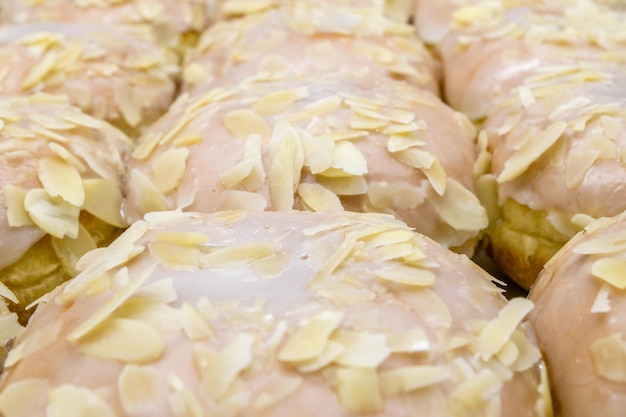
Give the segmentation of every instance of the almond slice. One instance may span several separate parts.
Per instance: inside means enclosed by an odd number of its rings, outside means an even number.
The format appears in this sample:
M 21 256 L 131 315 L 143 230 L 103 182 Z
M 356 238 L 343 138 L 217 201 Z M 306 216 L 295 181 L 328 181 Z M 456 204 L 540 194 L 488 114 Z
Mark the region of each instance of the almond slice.
M 391 351 L 387 344 L 387 336 L 384 334 L 379 334 L 342 330 L 336 330 L 332 336 L 331 340 L 340 343 L 344 348 L 343 352 L 335 358 L 334 362 L 343 366 L 359 368 L 368 368 L 375 369 L 385 361 L 390 355 Z
M 81 208 L 85 198 L 85 195 L 80 174 L 74 166 L 57 157 L 46 157 L 38 160 L 38 177 L 47 193 L 51 197 L 60 197 L 68 203 Z
M 27 192 L 24 199 L 24 207 L 30 218 L 39 228 L 53 236 L 60 239 L 66 236 L 76 238 L 78 234 L 79 215 L 80 209 L 59 197 L 50 197 L 48 193 L 42 189 L 34 189 Z
M 92 178 L 94 179 L 84 179 L 82 183 L 85 194 L 85 199 L 82 208 L 101 220 L 116 227 L 123 228 L 127 227 L 127 223 L 122 216 L 122 205 L 123 197 L 120 184 L 107 179 Z
M 342 368 L 337 371 L 337 392 L 341 406 L 346 412 L 358 414 L 380 412 L 385 408 L 380 390 L 380 381 L 376 370 L 365 368 Z
M 278 354 L 278 359 L 289 362 L 300 362 L 314 359 L 321 355 L 324 351 L 331 335 L 339 326 L 344 318 L 344 314 L 336 311 L 325 311 L 312 317 L 300 326 L 296 332 L 289 338 Z
M 239 139 L 245 139 L 250 135 L 257 134 L 264 140 L 271 138 L 272 128 L 264 118 L 254 111 L 245 109 L 239 109 L 237 110 L 233 110 L 224 115 L 222 122 L 228 131 L 234 136 Z
M 623 339 L 621 334 L 614 333 L 610 335 L 596 340 L 590 345 L 590 350 L 593 366 L 597 374 L 606 380 L 621 383 L 626 382 L 626 343 Z
M 380 383 L 382 391 L 385 395 L 396 395 L 424 388 L 444 381 L 450 378 L 451 374 L 450 370 L 446 367 L 441 366 L 419 365 L 415 365 L 384 371 L 380 373 Z
M 98 417 L 116 417 L 115 413 L 110 407 L 104 399 L 99 396 L 93 391 L 87 388 L 66 384 L 60 386 L 51 390 L 49 394 L 49 402 L 46 411 L 46 416 L 51 417 L 79 417 L 83 416 Z
M 176 188 L 180 183 L 185 173 L 187 160 L 189 156 L 189 150 L 186 148 L 170 148 L 153 159 L 151 167 L 151 179 L 154 185 L 161 190 L 164 194 L 169 192 Z

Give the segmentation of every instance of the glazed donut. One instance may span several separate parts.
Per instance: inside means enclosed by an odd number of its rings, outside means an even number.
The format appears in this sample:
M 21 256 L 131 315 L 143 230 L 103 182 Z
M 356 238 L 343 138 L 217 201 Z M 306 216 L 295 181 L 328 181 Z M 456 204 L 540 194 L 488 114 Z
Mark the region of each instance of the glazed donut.
M 464 116 L 455 112 L 430 93 L 390 79 L 347 73 L 316 77 L 277 79 L 249 79 L 233 87 L 216 87 L 206 93 L 180 97 L 167 114 L 154 124 L 140 139 L 129 163 L 125 210 L 129 223 L 137 220 L 149 211 L 182 209 L 188 211 L 210 212 L 228 209 L 284 211 L 289 210 L 333 211 L 342 210 L 389 213 L 396 216 L 446 246 L 471 254 L 481 231 L 488 225 L 487 213 L 474 194 L 473 164 L 475 159 L 474 128 Z
M 377 214 L 292 212 L 288 213 L 231 211 L 214 214 L 156 212 L 135 223 L 111 246 L 87 254 L 81 261 L 82 273 L 52 294 L 42 304 L 8 356 L 0 385 L 0 410 L 5 417 L 89 415 L 94 416 L 212 416 L 235 415 L 276 416 L 441 416 L 550 416 L 549 390 L 539 354 L 522 322 L 533 303 L 522 298 L 507 302 L 487 275 L 464 256 L 454 254 L 391 217 Z
M 156 46 L 152 42 L 111 27 L 67 23 L 57 24 L 30 24 L 0 26 L 0 94 L 5 96 L 26 95 L 41 91 L 49 93 L 67 95 L 71 103 L 94 117 L 108 121 L 132 136 L 138 135 L 142 128 L 151 123 L 167 110 L 174 99 L 179 70 L 176 56 L 171 52 Z
M 615 217 L 595 220 L 566 244 L 547 264 L 528 295 L 537 307 L 528 315 L 537 333 L 538 343 L 545 356 L 552 382 L 553 394 L 557 415 L 564 417 L 580 417 L 594 415 L 610 417 L 622 416 L 626 405 L 626 370 L 624 366 L 626 353 L 626 304 L 624 294 L 624 265 L 626 261 L 626 251 L 624 245 L 626 234 L 626 215 L 622 213 Z
M 437 46 L 441 57 L 444 76 L 444 97 L 451 106 L 467 115 L 470 119 L 479 121 L 486 116 L 493 105 L 507 97 L 512 89 L 518 86 L 528 77 L 544 66 L 574 64 L 582 60 L 599 62 L 616 61 L 626 65 L 626 41 L 624 21 L 626 17 L 624 13 L 590 1 L 567 0 L 545 1 L 526 0 L 513 2 L 487 2 L 462 8 L 454 14 L 453 29 Z
M 75 23 L 104 25 L 109 27 L 117 25 L 130 25 L 143 30 L 152 35 L 153 40 L 161 45 L 180 50 L 195 43 L 198 34 L 208 26 L 210 17 L 207 0 L 44 0 L 35 2 L 27 0 L 3 0 L 0 16 L 0 24 L 47 23 Z
M 623 66 L 580 64 L 546 68 L 519 88 L 513 97 L 494 108 L 485 121 L 481 142 L 487 146 L 491 154 L 491 163 L 487 175 L 495 179 L 499 204 L 504 215 L 488 233 L 492 254 L 508 275 L 528 289 L 546 261 L 571 237 L 594 218 L 616 215 L 626 209 L 626 120 L 624 90 L 626 80 Z
M 0 250 L 0 281 L 11 293 L 11 308 L 24 318 L 29 315 L 24 309 L 38 298 L 75 274 L 77 259 L 90 249 L 112 241 L 127 224 L 121 216 L 123 162 L 130 150 L 131 141 L 121 131 L 101 121 L 88 116 L 68 104 L 64 97 L 39 94 L 25 97 L 0 98 Z
M 375 14 L 364 13 L 356 9 L 338 15 L 333 8 L 280 9 L 251 15 L 238 19 L 218 22 L 202 34 L 196 47 L 189 51 L 185 60 L 183 75 L 183 90 L 188 91 L 199 85 L 209 83 L 218 78 L 234 84 L 257 73 L 299 76 L 341 71 L 360 72 L 367 70 L 375 75 L 400 79 L 438 94 L 439 70 L 437 63 L 415 35 L 412 26 Z

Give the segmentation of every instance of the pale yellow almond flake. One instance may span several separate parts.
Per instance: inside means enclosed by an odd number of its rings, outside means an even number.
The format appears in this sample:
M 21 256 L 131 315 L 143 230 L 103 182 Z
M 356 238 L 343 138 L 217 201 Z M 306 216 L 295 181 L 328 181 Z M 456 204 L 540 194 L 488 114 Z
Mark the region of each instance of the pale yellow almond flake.
M 79 207 L 83 204 L 85 197 L 81 176 L 77 169 L 72 165 L 57 157 L 46 157 L 38 160 L 38 177 L 47 193 L 52 197 L 60 197 L 67 202 L 75 206 Z
M 491 321 L 482 331 L 477 340 L 476 347 L 483 360 L 488 360 L 499 351 L 510 338 L 514 331 L 525 317 L 532 309 L 534 305 L 530 300 L 518 297 L 510 300 L 504 308 L 499 312 L 497 317 Z
M 617 119 L 614 117 L 604 115 L 600 117 L 600 122 L 603 129 L 605 135 L 612 140 L 616 140 L 620 138 L 622 134 L 622 129 Z
M 392 154 L 395 159 L 407 166 L 419 169 L 423 172 L 438 195 L 442 195 L 446 192 L 447 180 L 445 171 L 438 157 L 435 155 L 425 150 L 415 147 L 411 147 Z
M 27 192 L 24 199 L 24 207 L 30 218 L 37 226 L 45 232 L 57 238 L 62 238 L 66 236 L 76 238 L 78 234 L 78 229 L 80 208 L 71 204 L 59 197 L 52 197 L 43 189 L 34 189 Z
M 299 136 L 295 129 L 286 122 L 279 122 L 275 127 L 273 135 L 270 143 L 270 168 L 268 174 L 268 184 L 270 192 L 270 196 L 273 210 L 278 211 L 285 211 L 293 209 L 294 194 L 300 181 L 302 169 L 304 165 L 304 153 Z
M 38 61 L 29 71 L 20 84 L 20 88 L 23 90 L 27 90 L 37 85 L 52 71 L 58 60 L 58 54 L 50 52 L 45 54 L 43 58 Z
M 160 154 L 153 159 L 151 167 L 151 180 L 156 187 L 164 193 L 168 193 L 177 187 L 180 183 L 184 175 L 186 168 L 187 160 L 189 156 L 189 150 L 186 148 L 171 148 Z
M 491 407 L 491 401 L 499 401 L 501 388 L 503 384 L 499 377 L 492 371 L 488 369 L 483 369 L 469 379 L 458 385 L 450 395 L 449 410 L 450 415 L 462 417 L 467 417 L 481 415 L 492 415 L 487 412 Z
M 399 152 L 411 148 L 424 146 L 426 142 L 421 138 L 417 136 L 413 135 L 401 134 L 391 134 L 388 139 L 387 144 L 387 150 L 392 153 Z
M 64 147 L 54 142 L 49 142 L 48 147 L 60 158 L 64 161 L 71 165 L 81 174 L 87 171 L 87 167 L 75 156 L 68 150 Z
M 86 388 L 68 384 L 65 384 L 51 390 L 49 394 L 49 402 L 46 411 L 46 417 L 82 417 L 86 416 L 95 417 L 116 417 L 115 413 L 104 399 L 91 390 Z
M 316 179 L 318 183 L 338 196 L 347 196 L 362 195 L 368 193 L 368 186 L 367 181 L 364 176 L 350 176 L 337 178 L 329 177 L 322 175 L 317 175 Z
M 304 166 L 308 167 L 309 171 L 313 174 L 317 174 L 325 171 L 331 168 L 335 151 L 335 143 L 333 139 L 309 136 L 303 136 L 301 142 L 304 155 Z
M 82 208 L 93 215 L 107 223 L 120 228 L 126 228 L 128 225 L 122 216 L 122 205 L 123 197 L 120 184 L 107 179 L 92 178 L 83 180 L 83 187 L 85 194 L 85 199 Z
M 233 110 L 224 115 L 223 120 L 223 124 L 230 133 L 237 138 L 241 139 L 245 139 L 250 135 L 257 134 L 265 140 L 271 136 L 272 128 L 264 118 L 254 111 L 245 109 L 239 109 L 237 110 Z
M 35 224 L 31 219 L 24 205 L 25 198 L 28 190 L 11 184 L 7 184 L 4 189 L 4 200 L 7 210 L 7 219 L 9 226 L 16 227 L 31 226 Z
M 376 271 L 375 274 L 377 278 L 387 281 L 413 286 L 421 287 L 434 285 L 436 277 L 436 274 L 426 269 L 401 265 L 392 265 Z
M 222 185 L 226 189 L 232 189 L 237 187 L 241 184 L 244 179 L 250 175 L 254 166 L 254 161 L 250 159 L 244 159 L 223 171 L 218 174 Z
M 127 364 L 119 374 L 117 385 L 117 390 L 121 404 L 125 412 L 130 415 L 137 414 L 150 408 L 151 404 L 159 401 L 161 394 L 161 389 L 159 381 L 162 377 L 161 373 L 154 367 L 148 366 L 142 366 L 131 364 Z
M 611 307 L 609 297 L 611 293 L 611 288 L 609 284 L 603 283 L 597 293 L 593 303 L 591 307 L 590 312 L 595 314 L 600 313 L 606 313 L 611 311 Z
M 350 413 L 374 413 L 381 412 L 384 408 L 384 404 L 380 389 L 380 381 L 376 370 L 365 368 L 341 368 L 336 372 L 337 384 L 337 393 L 339 401 L 343 410 Z
M 251 106 L 251 109 L 262 115 L 269 114 L 274 114 L 283 112 L 293 107 L 297 100 L 305 97 L 308 95 L 308 91 L 307 87 L 302 89 L 288 90 L 283 90 L 271 92 L 255 101 Z
M 601 377 L 609 381 L 621 383 L 626 382 L 626 343 L 620 333 L 613 333 L 608 336 L 595 340 L 590 347 L 590 352 L 593 365 L 595 372 Z
M 345 347 L 341 343 L 331 340 L 329 340 L 324 349 L 319 355 L 311 359 L 296 362 L 295 364 L 299 372 L 306 373 L 318 371 L 329 365 L 345 351 Z
M 415 365 L 383 371 L 380 374 L 380 383 L 381 389 L 384 395 L 398 395 L 404 393 L 413 391 L 431 386 L 447 380 L 451 375 L 450 369 L 443 366 L 421 365 Z
M 350 367 L 375 369 L 380 365 L 391 355 L 391 351 L 387 344 L 387 338 L 386 334 L 381 334 L 343 330 L 337 330 L 332 336 L 331 340 L 339 343 L 344 347 L 344 351 L 333 361 L 337 364 Z
M 607 257 L 599 259 L 593 263 L 591 272 L 593 276 L 609 284 L 613 287 L 620 289 L 626 289 L 626 259 Z
M 95 358 L 119 360 L 123 362 L 140 364 L 149 363 L 160 358 L 164 350 L 164 342 L 161 333 L 148 325 L 136 320 L 121 318 L 109 318 L 100 323 L 86 335 L 77 340 L 77 350 L 81 353 Z
M 546 129 L 535 135 L 527 139 L 521 147 L 513 153 L 505 163 L 504 168 L 497 178 L 498 183 L 510 181 L 518 177 L 526 171 L 532 163 L 533 163 L 548 151 L 562 136 L 567 126 L 566 122 L 559 121 L 551 124 Z
M 19 302 L 16 296 L 4 283 L 0 282 L 0 297 L 3 297 L 11 301 L 16 304 L 20 303 Z
M 332 212 L 343 211 L 343 207 L 338 196 L 321 185 L 313 183 L 303 183 L 298 186 L 297 193 L 299 196 L 309 209 L 316 212 Z
M 316 358 L 323 353 L 331 335 L 339 326 L 344 318 L 344 314 L 340 312 L 328 310 L 317 314 L 306 321 L 292 334 L 283 346 L 278 354 L 278 358 L 283 361 L 292 362 L 299 362 L 309 360 Z
M 335 145 L 333 160 L 331 166 L 333 168 L 339 169 L 351 175 L 363 175 L 368 172 L 367 161 L 359 149 L 351 141 L 340 141 Z
M 446 190 L 443 196 L 434 195 L 430 200 L 437 214 L 448 224 L 456 230 L 473 231 L 482 230 L 488 226 L 488 218 L 486 210 L 475 195 L 461 184 L 452 178 L 448 178 Z
M 31 378 L 9 383 L 0 394 L 0 414 L 6 417 L 16 417 L 31 416 L 35 413 L 34 409 L 37 405 L 35 398 L 42 394 L 46 396 L 50 388 L 50 382 L 46 379 Z
M 626 233 L 622 232 L 616 232 L 612 233 L 607 233 L 587 240 L 573 247 L 572 251 L 577 254 L 586 255 L 601 254 L 606 256 L 607 255 L 620 252 L 626 249 Z
M 419 327 L 413 327 L 413 328 L 400 332 L 396 332 L 387 334 L 387 344 L 393 353 L 411 353 L 428 352 L 431 348 L 431 343 L 425 330 Z
M 163 193 L 144 173 L 137 169 L 132 169 L 130 175 L 130 180 L 131 186 L 135 195 L 136 203 L 141 213 L 148 213 L 152 211 L 166 211 L 169 207 L 168 201 Z
M 293 122 L 298 122 L 304 120 L 310 119 L 316 116 L 322 116 L 326 114 L 334 112 L 340 108 L 343 100 L 340 96 L 334 95 L 319 99 L 304 106 L 298 110 L 286 116 L 286 120 Z
M 572 149 L 567 156 L 565 176 L 566 176 L 566 187 L 571 190 L 576 188 L 581 185 L 588 171 L 599 157 L 601 153 L 598 149 L 582 149 L 578 150 Z
M 207 234 L 198 232 L 176 231 L 157 231 L 153 233 L 152 238 L 154 241 L 158 241 L 172 244 L 187 245 L 193 245 L 205 243 L 209 242 L 212 238 Z
M 253 262 L 267 257 L 276 253 L 278 249 L 276 243 L 272 241 L 261 241 L 257 242 L 245 243 L 225 247 L 215 248 L 206 248 L 210 251 L 200 258 L 200 268 L 213 268 L 236 267 L 247 265 Z
M 203 340 L 215 336 L 215 332 L 209 322 L 205 320 L 196 307 L 186 302 L 184 302 L 181 309 L 182 311 L 182 317 L 183 329 L 186 335 L 192 340 Z
M 350 128 L 358 130 L 376 130 L 385 128 L 389 123 L 387 119 L 374 118 L 366 116 L 356 112 L 353 110 L 350 115 Z

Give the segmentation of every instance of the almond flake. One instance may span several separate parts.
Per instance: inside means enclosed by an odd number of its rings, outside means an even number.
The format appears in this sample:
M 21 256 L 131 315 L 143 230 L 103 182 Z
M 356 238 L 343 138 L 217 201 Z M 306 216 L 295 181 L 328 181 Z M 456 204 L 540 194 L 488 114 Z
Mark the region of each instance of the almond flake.
M 164 211 L 168 210 L 168 201 L 160 189 L 142 172 L 137 169 L 132 169 L 130 175 L 130 180 L 131 186 L 135 195 L 136 203 L 141 213 L 147 213 L 153 211 Z
M 338 364 L 349 367 L 364 368 L 376 368 L 384 362 L 392 352 L 387 345 L 387 338 L 385 334 L 375 334 L 371 333 L 342 330 L 337 330 L 333 335 L 331 340 L 339 343 L 344 347 L 344 351 L 333 361 Z
M 4 200 L 7 210 L 7 219 L 9 226 L 14 227 L 32 226 L 34 223 L 31 219 L 24 205 L 24 201 L 28 190 L 15 186 L 11 184 L 7 184 L 4 189 Z
M 53 142 L 49 142 L 48 147 L 60 158 L 64 161 L 73 166 L 78 172 L 83 173 L 87 171 L 87 167 L 77 158 L 69 151 L 65 148 L 57 143 Z
M 136 103 L 136 99 L 133 95 L 133 87 L 120 78 L 115 78 L 113 91 L 114 95 L 114 100 L 118 107 L 125 122 L 132 127 L 137 127 L 142 119 L 141 106 Z
M 263 212 L 267 207 L 267 202 L 262 195 L 252 192 L 237 190 L 224 190 L 221 194 L 218 209 L 221 210 L 244 210 L 252 212 Z
M 385 128 L 388 124 L 388 120 L 385 119 L 373 118 L 360 114 L 352 110 L 350 117 L 350 128 L 358 130 L 376 130 Z
M 184 175 L 189 152 L 188 148 L 172 148 L 159 155 L 152 161 L 151 170 L 151 179 L 155 186 L 165 193 L 171 191 L 177 187 Z
M 488 227 L 488 219 L 486 211 L 476 196 L 468 190 L 461 184 L 452 178 L 448 178 L 446 190 L 443 196 L 433 195 L 430 201 L 438 215 L 448 224 L 456 230 L 471 231 L 478 231 Z
M 490 415 L 485 412 L 490 408 L 490 401 L 499 401 L 502 387 L 502 382 L 494 372 L 488 369 L 483 369 L 474 376 L 457 386 L 451 394 L 450 398 L 449 411 L 452 415 L 462 417 L 467 417 L 479 415 Z
M 238 335 L 227 344 L 211 364 L 210 362 L 202 374 L 202 385 L 207 395 L 217 400 L 221 399 L 225 395 L 240 373 L 248 367 L 252 361 L 252 350 L 254 343 L 254 338 L 250 335 L 242 333 Z
M 263 115 L 281 113 L 291 108 L 295 103 L 299 99 L 305 98 L 308 94 L 308 88 L 301 88 L 303 89 L 287 90 L 275 91 L 264 96 L 254 102 L 251 107 L 256 112 Z
M 614 333 L 610 335 L 596 340 L 590 345 L 590 350 L 593 366 L 597 374 L 606 380 L 621 383 L 626 382 L 626 342 L 622 339 L 622 335 L 618 333 Z
M 438 195 L 444 195 L 446 188 L 446 174 L 437 156 L 425 150 L 420 149 L 416 147 L 412 147 L 393 153 L 393 157 L 404 165 L 411 167 L 420 169 L 425 175 Z
M 384 395 L 397 395 L 428 387 L 439 383 L 449 379 L 451 373 L 448 368 L 441 366 L 417 365 L 415 366 L 410 366 L 384 371 L 380 373 L 380 385 Z
M 264 140 L 271 137 L 272 132 L 272 128 L 264 118 L 254 111 L 243 109 L 236 110 L 233 110 L 224 115 L 223 120 L 223 124 L 230 133 L 237 138 L 241 139 L 245 139 L 252 134 L 257 134 Z
M 200 268 L 214 268 L 237 267 L 249 264 L 253 262 L 275 254 L 277 250 L 276 243 L 272 241 L 261 241 L 257 242 L 246 243 L 220 248 L 212 248 L 210 252 L 201 258 L 200 263 Z
M 304 166 L 308 167 L 310 172 L 313 174 L 317 174 L 325 171 L 331 168 L 335 151 L 335 142 L 329 138 L 325 138 L 308 136 L 304 136 L 301 141 L 304 154 Z
M 349 413 L 355 413 L 359 414 L 370 413 L 375 413 L 383 411 L 384 407 L 382 396 L 380 392 L 380 381 L 376 370 L 365 368 L 345 368 L 337 370 L 337 391 L 339 402 L 344 410 Z
M 346 141 L 341 141 L 336 144 L 334 152 L 333 161 L 331 167 L 341 170 L 352 175 L 362 175 L 368 173 L 367 163 L 366 159 L 357 147 L 352 142 Z
M 296 364 L 298 371 L 304 373 L 315 372 L 329 365 L 345 351 L 344 347 L 341 343 L 329 340 L 321 354 L 311 359 L 297 362 Z
M 199 266 L 202 253 L 199 248 L 191 245 L 184 245 L 157 241 L 147 244 L 151 255 L 155 257 L 162 264 L 171 268 L 196 268 Z
M 520 101 L 524 108 L 528 108 L 534 104 L 536 100 L 531 90 L 526 86 L 522 86 L 518 87 L 518 93 Z
M 526 140 L 520 149 L 514 152 L 505 163 L 503 171 L 498 175 L 497 180 L 500 183 L 510 181 L 516 178 L 526 171 L 528 167 L 549 150 L 561 137 L 567 127 L 565 122 L 560 121 L 553 123 L 544 130 Z
M 319 175 L 316 178 L 318 183 L 338 196 L 345 196 L 362 195 L 368 193 L 368 187 L 367 180 L 362 176 L 353 176 L 336 178 Z
M 626 274 L 623 272 L 626 271 L 626 259 L 614 258 L 601 258 L 593 263 L 591 272 L 593 276 L 609 284 L 613 287 L 620 289 L 626 289 Z
M 121 305 L 118 310 L 114 313 L 114 317 L 136 320 L 144 323 L 163 333 L 177 332 L 182 330 L 182 320 L 180 310 L 174 308 L 169 306 L 162 301 L 154 297 L 145 295 L 141 296 L 135 295 Z
M 222 185 L 225 189 L 232 189 L 238 187 L 242 182 L 246 178 L 250 175 L 254 166 L 254 161 L 250 159 L 245 159 L 233 165 L 229 168 L 219 173 L 219 177 Z
M 535 344 L 530 339 L 525 330 L 517 329 L 513 334 L 511 340 L 515 344 L 518 353 L 517 358 L 514 363 L 510 366 L 512 371 L 517 372 L 522 372 L 528 370 L 539 362 L 542 358 L 541 353 Z
M 393 154 L 407 149 L 415 147 L 419 147 L 425 145 L 425 141 L 421 138 L 415 136 L 403 134 L 391 134 L 387 142 L 387 150 Z
M 203 417 L 203 410 L 200 402 L 189 388 L 175 375 L 171 375 L 169 379 L 171 391 L 168 395 L 168 401 L 174 417 Z
M 40 379 L 30 378 L 8 384 L 0 394 L 0 413 L 5 417 L 17 417 L 30 415 L 34 415 L 35 411 L 33 409 L 36 402 L 35 398 L 42 394 L 46 396 L 50 388 L 50 382 L 45 379 Z
M 62 239 L 53 238 L 51 243 L 55 253 L 62 265 L 64 269 L 70 276 L 74 277 L 80 272 L 76 267 L 79 260 L 85 253 L 97 248 L 97 244 L 96 243 L 88 231 L 79 223 L 79 227 L 78 236 L 75 238 L 70 238 L 66 237 Z
M 618 232 L 616 233 L 608 233 L 585 241 L 573 247 L 572 251 L 577 254 L 589 255 L 600 254 L 606 255 L 620 252 L 626 250 L 626 234 L 622 232 Z
M 309 209 L 316 212 L 332 212 L 343 211 L 343 207 L 338 196 L 319 184 L 309 183 L 303 183 L 298 186 L 297 193 L 299 196 Z
M 374 272 L 377 278 L 392 282 L 408 285 L 421 287 L 434 285 L 436 276 L 433 272 L 425 269 L 400 265 L 393 265 Z
M 27 192 L 24 199 L 24 207 L 30 218 L 41 230 L 57 238 L 62 238 L 66 236 L 76 238 L 78 234 L 78 220 L 80 209 L 59 197 L 51 197 L 44 189 L 34 189 Z
M 60 197 L 67 202 L 78 207 L 82 206 L 85 196 L 80 174 L 74 166 L 57 157 L 48 157 L 38 160 L 38 177 L 49 196 L 54 197 Z
M 164 349 L 164 343 L 161 333 L 149 326 L 139 321 L 121 318 L 109 318 L 100 323 L 85 336 L 81 337 L 78 342 L 77 348 L 80 353 L 97 358 L 118 360 L 123 362 L 143 364 L 154 361 L 161 357 Z
M 89 389 L 68 384 L 65 384 L 51 390 L 49 394 L 49 402 L 46 411 L 46 417 L 79 417 L 83 416 L 98 417 L 116 417 L 115 413 L 109 406 L 105 400 Z
M 182 312 L 183 328 L 187 336 L 192 340 L 200 340 L 209 338 L 215 336 L 215 333 L 210 324 L 206 321 L 195 307 L 185 301 L 182 306 Z
M 281 376 L 271 377 L 265 384 L 265 386 L 252 402 L 251 406 L 253 410 L 262 410 L 277 404 L 295 392 L 303 383 L 303 379 L 298 377 L 279 375 Z
M 56 64 L 58 60 L 58 55 L 55 53 L 46 53 L 43 58 L 39 59 L 36 64 L 32 67 L 28 73 L 22 81 L 19 87 L 23 90 L 27 90 L 35 86 L 43 80 L 52 70 Z
M 129 364 L 124 367 L 119 376 L 117 385 L 119 398 L 125 413 L 129 415 L 138 414 L 148 411 L 157 411 L 149 409 L 154 408 L 153 404 L 159 400 L 161 395 L 161 389 L 159 381 L 162 377 L 158 370 L 154 367 Z
M 590 312 L 595 314 L 600 313 L 606 313 L 611 311 L 610 301 L 609 300 L 609 296 L 611 292 L 611 288 L 608 284 L 604 283 L 600 288 L 595 298 L 591 308 Z
M 344 314 L 336 311 L 325 311 L 312 317 L 298 328 L 295 333 L 291 335 L 278 354 L 278 358 L 283 361 L 292 362 L 299 362 L 314 359 L 321 355 L 324 351 L 329 341 L 330 336 L 339 326 L 344 318 Z
M 363 130 L 349 130 L 345 131 L 335 131 L 331 133 L 321 134 L 323 135 L 318 136 L 318 139 L 325 140 L 331 140 L 335 142 L 346 140 L 351 140 L 361 138 L 368 136 L 370 132 Z
M 268 175 L 268 182 L 273 210 L 278 211 L 285 211 L 293 209 L 294 194 L 300 181 L 301 171 L 304 164 L 304 152 L 297 132 L 286 122 L 282 121 L 276 124 L 270 143 L 270 169 Z
M 522 298 L 514 298 L 508 302 L 506 306 L 498 313 L 498 317 L 492 320 L 483 330 L 478 338 L 476 347 L 483 360 L 487 361 L 501 349 L 527 314 L 531 311 L 534 305 L 530 300 Z
M 346 237 L 339 247 L 327 261 L 323 268 L 320 269 L 309 284 L 310 286 L 321 282 L 336 270 L 343 261 L 346 260 L 354 248 L 358 238 L 354 235 L 347 234 Z
M 415 233 L 410 230 L 390 230 L 388 231 L 383 231 L 372 236 L 367 238 L 367 242 L 369 246 L 373 247 L 377 247 L 400 243 L 408 242 L 414 237 Z
M 286 116 L 286 119 L 291 122 L 296 122 L 313 118 L 315 116 L 321 116 L 338 110 L 341 106 L 343 99 L 337 95 L 333 95 L 319 99 L 304 106 L 296 112 Z
M 387 344 L 393 353 L 409 353 L 428 352 L 431 348 L 431 344 L 427 334 L 422 328 L 416 327 L 402 332 L 391 333 L 387 335 Z
M 583 182 L 584 178 L 588 171 L 599 157 L 601 153 L 598 149 L 580 149 L 582 150 L 571 149 L 567 157 L 566 166 L 566 187 L 571 190 L 577 188 Z
M 120 184 L 107 179 L 92 178 L 83 180 L 82 184 L 85 194 L 85 199 L 82 208 L 101 220 L 116 227 L 123 228 L 127 227 L 127 223 L 122 216 L 122 203 L 123 197 Z

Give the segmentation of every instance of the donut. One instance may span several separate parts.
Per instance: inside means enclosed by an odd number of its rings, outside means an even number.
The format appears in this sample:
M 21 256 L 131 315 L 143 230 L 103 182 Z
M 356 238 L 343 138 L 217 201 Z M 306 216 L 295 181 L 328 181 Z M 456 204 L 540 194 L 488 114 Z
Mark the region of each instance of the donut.
M 65 96 L 38 95 L 0 99 L 0 235 L 0 281 L 11 295 L 9 305 L 24 320 L 32 311 L 25 308 L 77 272 L 76 265 L 78 258 L 91 249 L 112 241 L 127 224 L 121 215 L 123 162 L 130 150 L 131 140 L 119 130 L 104 122 L 86 115 L 66 101 Z
M 312 75 L 339 71 L 354 72 L 368 71 L 376 75 L 400 79 L 438 95 L 439 69 L 437 63 L 415 35 L 412 26 L 375 14 L 364 13 L 357 9 L 340 14 L 333 9 L 319 7 L 315 9 L 284 8 L 250 15 L 237 19 L 218 22 L 202 34 L 196 47 L 190 50 L 186 56 L 183 68 L 183 91 L 189 91 L 217 79 L 226 80 L 233 84 L 258 73 L 281 74 L 292 76 Z
M 167 110 L 174 98 L 179 70 L 177 57 L 171 52 L 157 46 L 148 40 L 110 27 L 68 23 L 47 23 L 41 24 L 0 25 L 0 96 L 26 95 L 38 92 L 67 95 L 71 103 L 79 107 L 88 114 L 111 123 L 133 136 L 138 135 L 142 128 L 151 123 Z
M 444 76 L 444 97 L 451 106 L 467 115 L 471 120 L 480 121 L 486 116 L 493 105 L 508 97 L 511 89 L 516 88 L 528 77 L 544 66 L 574 64 L 580 61 L 606 62 L 611 61 L 626 63 L 626 46 L 623 23 L 626 16 L 622 11 L 588 1 L 559 0 L 539 1 L 528 1 L 514 2 L 486 2 L 461 8 L 454 15 L 451 32 L 436 46 L 441 57 Z
M 492 255 L 508 275 L 528 289 L 546 261 L 568 240 L 592 219 L 616 215 L 626 209 L 626 134 L 626 117 L 623 91 L 626 79 L 623 65 L 578 64 L 544 68 L 539 74 L 522 85 L 510 99 L 495 107 L 489 114 L 483 126 L 481 141 L 489 150 L 491 163 L 484 182 L 497 188 L 497 205 L 501 208 L 502 216 L 488 232 Z
M 481 232 L 488 224 L 487 213 L 474 193 L 473 165 L 475 160 L 474 128 L 464 116 L 452 110 L 431 93 L 391 79 L 346 73 L 336 73 L 315 77 L 267 79 L 254 77 L 233 86 L 214 88 L 203 94 L 182 95 L 165 115 L 141 136 L 129 162 L 124 213 L 131 224 L 149 211 L 182 209 L 188 211 L 210 212 L 231 209 L 283 211 L 288 210 L 381 212 L 394 215 L 444 245 L 471 254 Z
M 4 0 L 0 12 L 0 24 L 47 23 L 72 23 L 95 24 L 108 26 L 123 25 L 130 25 L 149 33 L 155 42 L 182 52 L 186 46 L 194 44 L 199 33 L 207 27 L 210 21 L 208 0 L 45 0 L 39 1 L 21 0 Z
M 391 217 L 381 214 L 229 211 L 210 214 L 155 211 L 133 225 L 109 247 L 88 253 L 81 261 L 82 274 L 48 295 L 9 354 L 0 383 L 0 411 L 6 417 L 46 415 L 134 416 L 231 415 L 280 416 L 392 416 L 543 416 L 550 415 L 549 387 L 539 353 L 523 320 L 533 303 L 521 297 L 507 302 L 487 275 L 463 255 L 454 254 Z
M 624 245 L 626 233 L 626 218 L 624 212 L 614 217 L 607 217 L 595 220 L 575 236 L 547 263 L 530 292 L 529 297 L 536 305 L 528 318 L 535 329 L 538 343 L 544 355 L 552 383 L 554 404 L 557 415 L 568 417 L 599 415 L 610 417 L 621 416 L 626 405 L 626 371 L 624 367 L 626 351 L 624 339 L 626 335 L 626 300 L 624 296 L 624 264 L 626 260 Z

